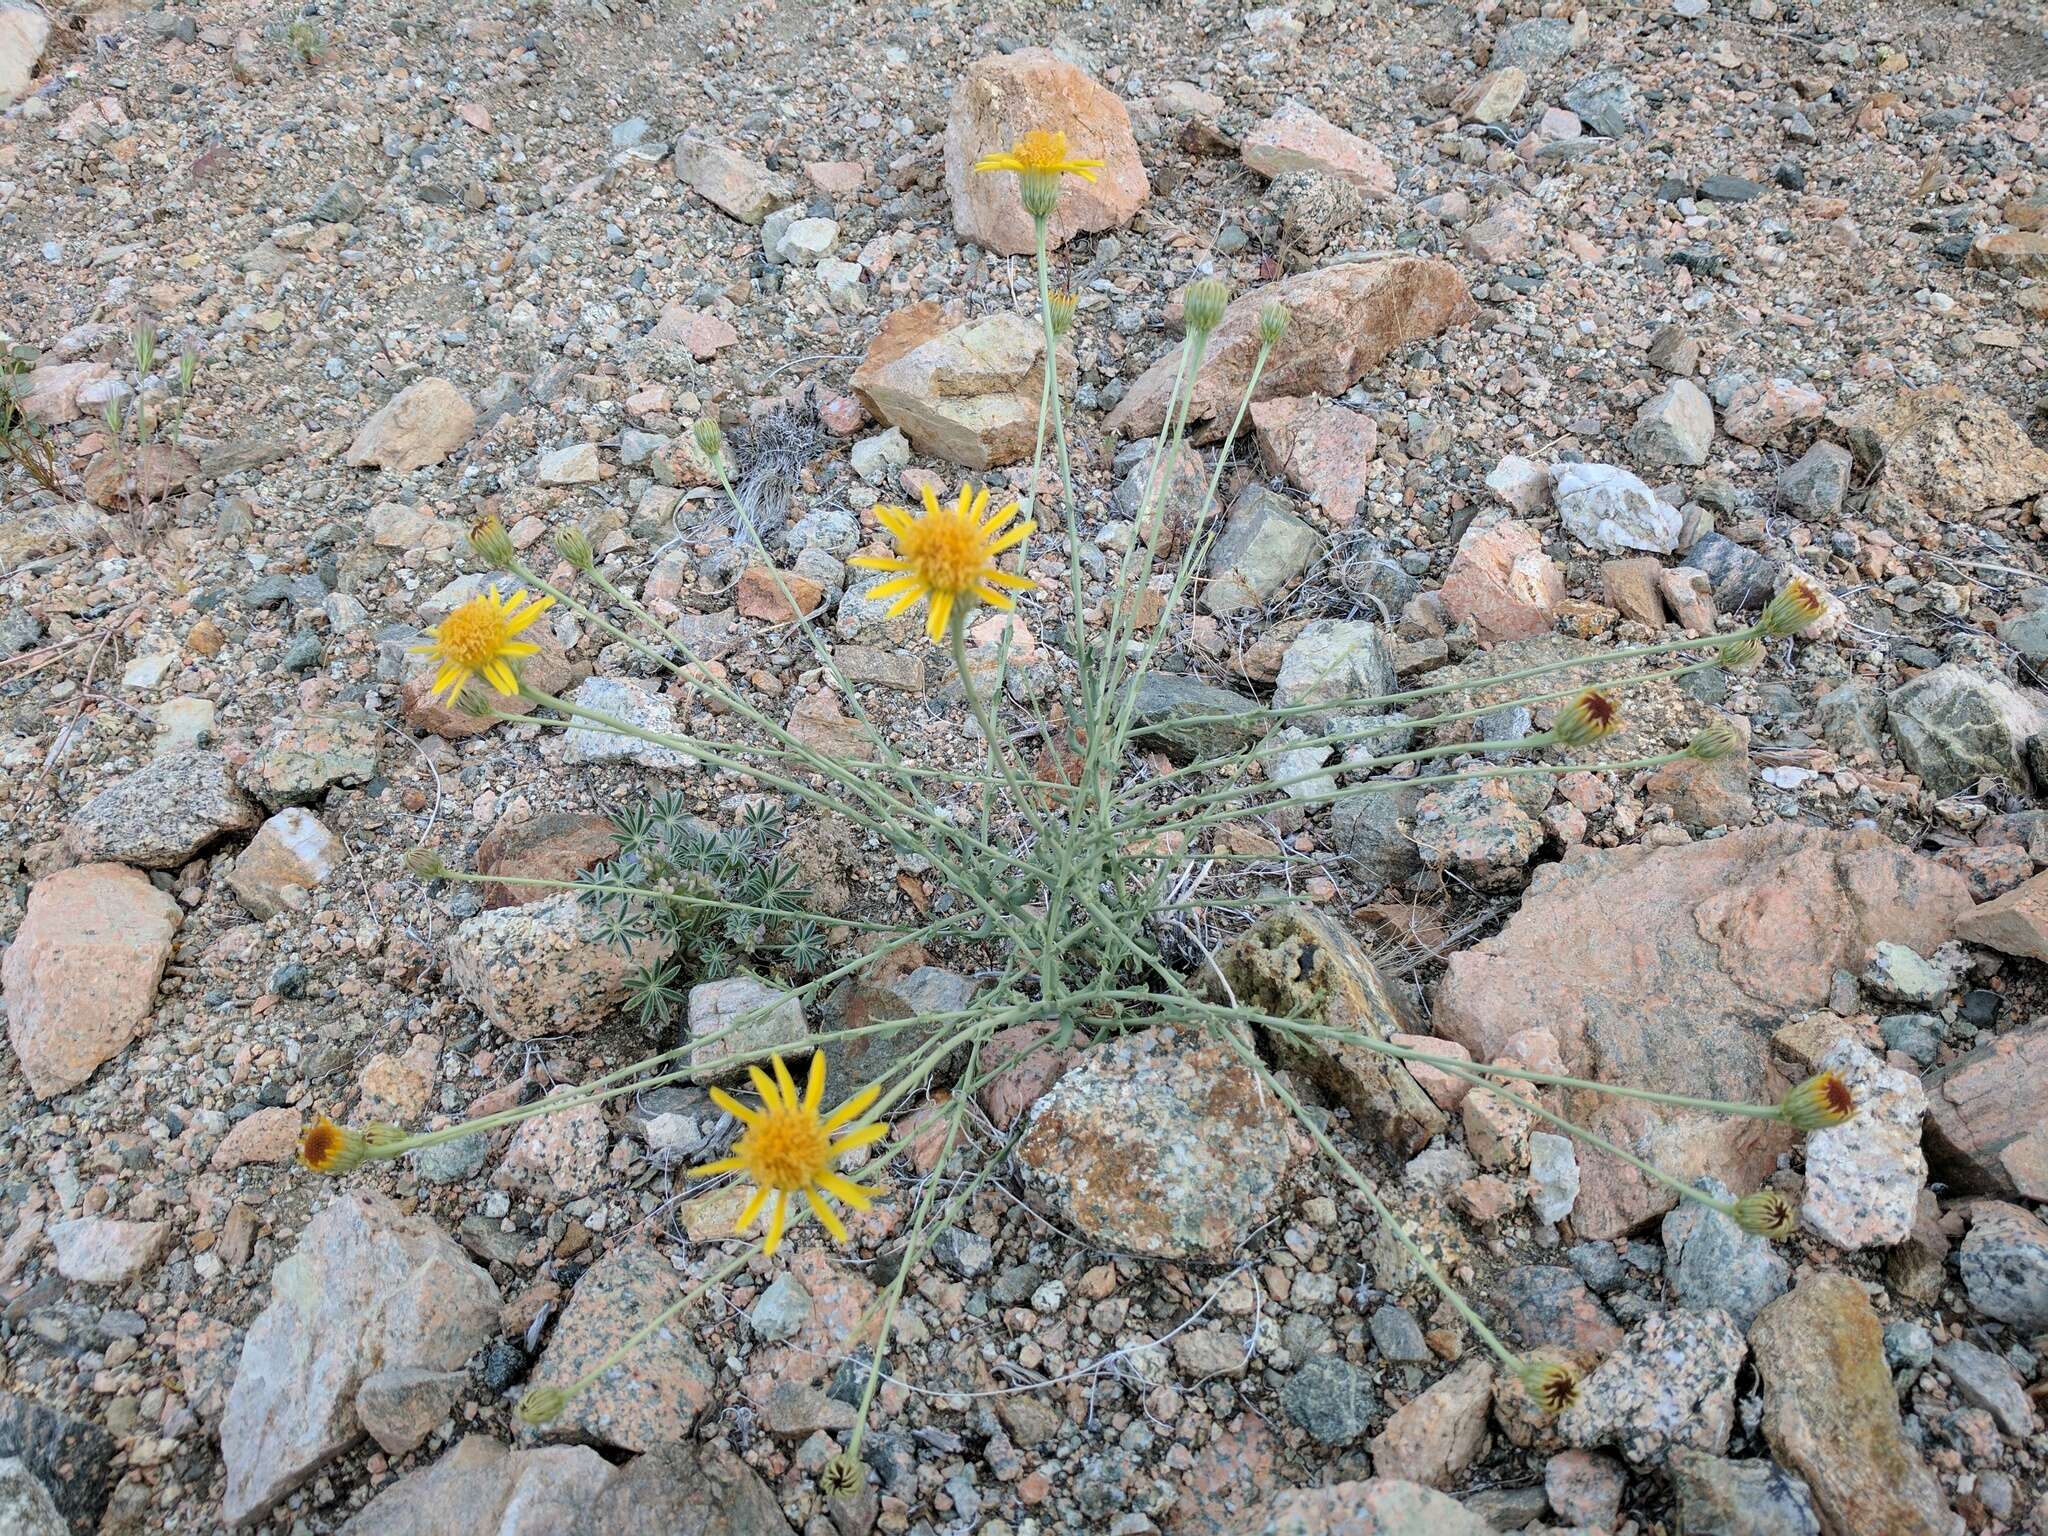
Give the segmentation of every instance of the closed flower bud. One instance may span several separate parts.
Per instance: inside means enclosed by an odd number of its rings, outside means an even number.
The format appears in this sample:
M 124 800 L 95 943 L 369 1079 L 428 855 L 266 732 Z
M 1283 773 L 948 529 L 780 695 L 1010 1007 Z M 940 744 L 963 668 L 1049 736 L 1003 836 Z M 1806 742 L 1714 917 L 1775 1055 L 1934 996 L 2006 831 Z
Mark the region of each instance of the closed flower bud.
M 1214 331 L 1221 322 L 1229 302 L 1229 287 L 1219 279 L 1205 278 L 1190 284 L 1186 291 L 1184 307 L 1187 330 L 1192 334 L 1207 334 Z
M 1687 755 L 1697 760 L 1711 762 L 1730 757 L 1742 747 L 1742 739 L 1733 726 L 1724 721 L 1714 721 L 1696 733 L 1687 746 Z
M 844 1496 L 857 1492 L 865 1481 L 859 1461 L 850 1453 L 842 1452 L 829 1460 L 821 1470 L 819 1477 L 819 1489 L 829 1496 Z
M 581 529 L 571 526 L 558 530 L 554 539 L 554 544 L 559 557 L 578 570 L 587 571 L 595 564 L 595 556 L 587 536 Z
M 474 525 L 469 534 L 470 546 L 478 558 L 493 569 L 508 570 L 517 557 L 501 519 L 490 515 Z
M 1735 1202 L 1732 1218 L 1744 1232 L 1776 1240 L 1789 1235 L 1796 1227 L 1797 1217 L 1789 1201 L 1777 1191 L 1765 1189 L 1755 1192 Z
M 300 1163 L 311 1171 L 338 1177 L 349 1172 L 362 1162 L 369 1152 L 368 1142 L 363 1133 L 340 1126 L 322 1116 L 302 1133 L 298 1154 Z
M 1753 635 L 1729 642 L 1721 647 L 1718 660 L 1721 666 L 1728 670 L 1743 670 L 1755 664 L 1763 656 L 1763 644 L 1757 637 Z
M 548 1425 L 561 1415 L 567 1406 L 568 1394 L 561 1387 L 543 1386 L 531 1389 L 522 1396 L 515 1410 L 515 1415 L 521 1423 L 531 1426 Z
M 1779 1105 L 1779 1117 L 1801 1131 L 1814 1131 L 1842 1124 L 1854 1116 L 1856 1106 L 1854 1096 L 1846 1080 L 1832 1069 L 1817 1073 L 1788 1092 Z
M 1259 334 L 1261 342 L 1269 347 L 1277 344 L 1286 331 L 1291 316 L 1284 305 L 1274 300 L 1261 309 L 1259 321 Z
M 1512 1373 L 1528 1395 L 1546 1414 L 1554 1416 L 1565 1411 L 1578 1401 L 1580 1393 L 1579 1373 L 1568 1363 L 1525 1358 L 1517 1362 Z
M 424 880 L 435 881 L 446 878 L 449 872 L 446 864 L 441 855 L 431 849 L 415 848 L 405 856 L 405 862 L 413 874 Z
M 1065 335 L 1071 330 L 1075 322 L 1078 304 L 1078 294 L 1071 291 L 1053 291 L 1048 296 L 1047 304 L 1051 328 L 1056 337 Z
M 724 449 L 722 433 L 716 421 L 710 418 L 701 418 L 693 424 L 692 435 L 696 446 L 705 457 L 715 463 L 722 457 Z
M 1559 715 L 1552 733 L 1560 744 L 1573 747 L 1588 745 L 1613 733 L 1621 724 L 1618 704 L 1612 695 L 1597 689 L 1587 689 L 1573 699 Z
M 1799 633 L 1821 617 L 1826 610 L 1827 596 L 1816 583 L 1805 576 L 1791 578 L 1782 590 L 1766 605 L 1760 620 L 1761 625 L 1768 634 L 1781 638 Z

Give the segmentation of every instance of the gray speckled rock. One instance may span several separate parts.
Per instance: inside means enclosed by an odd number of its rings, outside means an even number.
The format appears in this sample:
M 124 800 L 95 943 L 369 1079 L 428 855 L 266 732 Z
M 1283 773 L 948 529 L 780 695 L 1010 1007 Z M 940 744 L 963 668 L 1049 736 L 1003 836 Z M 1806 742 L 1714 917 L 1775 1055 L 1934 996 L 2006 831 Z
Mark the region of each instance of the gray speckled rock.
M 1289 1490 L 1276 1495 L 1265 1509 L 1263 1521 L 1230 1528 L 1230 1536 L 1370 1536 L 1491 1536 L 1492 1526 L 1447 1495 L 1406 1480 L 1378 1477 L 1367 1480 L 1341 1482 L 1323 1488 Z
M 1776 482 L 1777 495 L 1783 505 L 1800 517 L 1819 520 L 1832 518 L 1840 512 L 1852 476 L 1853 460 L 1848 450 L 1835 443 L 1817 442 L 1797 461 L 1781 471 Z
M 1971 1225 L 1959 1248 L 1958 1268 L 1972 1304 L 1978 1312 L 2031 1333 L 2048 1327 L 2048 1225 L 2022 1207 L 1998 1201 L 1985 1201 L 1971 1206 Z
M 0 1459 L 0 1528 L 14 1536 L 70 1536 L 70 1529 L 51 1496 L 20 1458 L 11 1456 Z
M 1805 1481 L 1766 1459 L 1731 1460 L 1682 1449 L 1671 1454 L 1670 1465 L 1682 1529 L 1690 1536 L 1821 1536 L 1821 1526 Z
M 1912 1233 L 1919 1194 L 1927 1179 L 1927 1164 L 1921 1148 L 1921 1123 L 1928 1106 L 1923 1086 L 1915 1075 L 1883 1064 L 1859 1042 L 1845 1039 L 1822 1058 L 1821 1066 L 1841 1072 L 1855 1095 L 1858 1112 L 1846 1123 L 1814 1132 L 1806 1140 L 1806 1179 L 1801 1215 L 1805 1226 L 1845 1251 L 1898 1245 Z
M 1323 536 L 1291 510 L 1288 501 L 1263 486 L 1253 485 L 1241 492 L 1230 506 L 1224 525 L 1210 552 L 1206 582 L 1199 600 L 1203 610 L 1220 618 L 1255 613 L 1292 582 L 1298 579 L 1324 547 Z
M 1674 380 L 1639 408 L 1636 421 L 1628 436 L 1628 446 L 1640 462 L 1656 467 L 1679 466 L 1695 467 L 1706 464 L 1714 433 L 1713 403 L 1697 385 L 1683 378 Z
M 532 1536 L 576 1530 L 591 1502 L 612 1480 L 616 1471 L 594 1448 L 561 1446 L 514 1451 L 484 1435 L 470 1435 L 432 1464 L 389 1485 L 342 1527 L 341 1536 L 449 1536 L 453 1533 L 489 1533 L 493 1536 Z
M 109 861 L 153 869 L 176 869 L 227 834 L 254 828 L 263 817 L 260 806 L 237 786 L 230 761 L 219 753 L 192 751 L 156 759 L 99 793 L 80 808 L 65 833 L 66 846 L 79 861 Z
M 366 1192 L 334 1198 L 308 1225 L 295 1252 L 273 1271 L 271 1302 L 251 1325 L 219 1430 L 227 1483 L 221 1513 L 230 1525 L 256 1520 L 364 1436 L 354 1403 L 360 1386 L 377 1372 L 406 1366 L 446 1372 L 461 1368 L 495 1330 L 500 1297 L 494 1283 L 426 1215 L 406 1215 L 382 1195 Z
M 1685 1199 L 1662 1222 L 1662 1237 L 1667 1253 L 1666 1271 L 1681 1305 L 1691 1311 L 1722 1310 L 1746 1329 L 1761 1309 L 1789 1288 L 1790 1266 L 1768 1238 L 1743 1232 L 1731 1218 Z M 1716 1179 L 1700 1179 L 1698 1186 L 1717 1199 L 1730 1199 L 1730 1191 Z
M 449 970 L 462 996 L 505 1032 L 519 1039 L 557 1033 L 580 1034 L 597 1029 L 625 994 L 627 978 L 641 965 L 658 961 L 665 951 L 659 939 L 639 938 L 626 950 L 605 941 L 598 911 L 579 902 L 575 892 L 563 892 L 534 903 L 484 911 L 464 921 L 449 939 Z
M 1094 1046 L 1031 1108 L 1028 1127 L 1012 1158 L 1026 1192 L 1087 1242 L 1112 1251 L 1161 1258 L 1230 1262 L 1248 1233 L 1264 1221 L 1293 1157 L 1287 1112 L 1227 1048 L 1166 1030 L 1147 1030 Z
M 1934 1353 L 1934 1363 L 1951 1378 L 1964 1401 L 1991 1413 L 2007 1435 L 2022 1438 L 2032 1433 L 2036 1419 L 2024 1387 L 2004 1358 L 1965 1340 L 1952 1340 L 1940 1346 Z
M 2029 783 L 2025 759 L 2025 743 L 2048 723 L 2038 705 L 2002 678 L 1963 663 L 1949 663 L 1915 677 L 1887 695 L 1889 722 L 1903 761 L 1938 796 L 1970 791 L 1981 777 L 2003 778 L 2024 789 Z
M 591 677 L 579 684 L 569 701 L 642 730 L 673 736 L 680 731 L 674 702 L 656 687 L 630 678 Z M 691 766 L 695 760 L 682 749 L 633 737 L 591 722 L 571 726 L 564 735 L 564 760 L 575 764 L 624 762 L 657 769 L 678 769 Z
M 1683 1446 L 1717 1455 L 1725 1451 L 1734 1417 L 1736 1375 L 1746 1355 L 1743 1337 L 1725 1312 L 1658 1312 L 1645 1319 L 1583 1383 L 1580 1401 L 1558 1417 L 1557 1426 L 1568 1443 L 1582 1448 L 1615 1447 L 1633 1466 L 1662 1466 L 1672 1448 Z
M 1385 697 L 1399 686 L 1384 632 L 1378 624 L 1362 620 L 1319 620 L 1307 625 L 1283 653 L 1273 701 L 1278 708 L 1338 703 L 1355 699 Z
M 1134 737 L 1158 743 L 1172 760 L 1182 763 L 1236 751 L 1252 744 L 1262 728 L 1257 701 L 1193 677 L 1148 671 L 1139 683 L 1133 705 Z M 1229 713 L 1245 716 L 1239 721 L 1184 725 L 1180 722 Z
M 1317 1355 L 1304 1362 L 1280 1389 L 1280 1401 L 1288 1416 L 1324 1446 L 1349 1446 L 1363 1437 L 1378 1418 L 1379 1402 L 1370 1375 L 1335 1355 Z
M 97 1425 L 82 1419 L 72 1418 L 24 1397 L 0 1390 L 0 1457 L 19 1461 L 41 1485 L 62 1516 L 76 1532 L 96 1532 L 117 1476 L 110 1465 L 117 1449 L 113 1437 Z
M 362 785 L 376 774 L 381 726 L 375 716 L 356 706 L 340 706 L 289 720 L 267 740 L 261 752 L 242 767 L 241 784 L 273 811 L 285 806 L 311 806 L 332 786 Z
M 684 1316 L 675 1318 L 576 1397 L 560 1417 L 548 1425 L 520 1428 L 524 1439 L 590 1443 L 639 1453 L 686 1438 L 709 1402 L 716 1376 L 690 1337 L 697 1324 Z M 662 1251 L 644 1242 L 632 1241 L 614 1247 L 581 1278 L 534 1371 L 531 1386 L 567 1387 L 599 1362 L 624 1338 L 672 1304 L 686 1284 Z
M 745 1076 L 746 1063 L 735 1059 L 739 1054 L 780 1048 L 794 1059 L 809 1035 L 800 997 L 744 974 L 692 986 L 688 999 L 686 1034 L 691 1041 L 705 1041 L 692 1047 L 689 1064 L 725 1080 Z M 794 1069 L 802 1077 L 802 1061 Z M 706 1038 L 724 1033 L 720 1040 Z

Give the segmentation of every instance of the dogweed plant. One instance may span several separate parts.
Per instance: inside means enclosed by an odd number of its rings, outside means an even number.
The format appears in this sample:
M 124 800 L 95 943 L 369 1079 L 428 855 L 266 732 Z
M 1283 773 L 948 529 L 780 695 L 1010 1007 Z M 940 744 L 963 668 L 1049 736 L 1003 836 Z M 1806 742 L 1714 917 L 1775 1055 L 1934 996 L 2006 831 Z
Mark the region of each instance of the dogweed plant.
M 1178 560 L 1164 568 L 1142 539 L 1096 613 L 1084 616 L 1082 507 L 1074 489 L 1056 358 L 1077 306 L 1049 285 L 1046 230 L 1065 176 L 1092 178 L 1096 162 L 1071 155 L 1061 133 L 1033 133 L 976 169 L 1014 176 L 1037 229 L 1036 266 L 1045 358 L 1036 450 L 1020 500 L 974 486 L 875 511 L 890 546 L 853 562 L 887 577 L 870 595 L 894 616 L 920 609 L 924 636 L 947 654 L 977 733 L 967 771 L 911 763 L 876 728 L 812 620 L 794 621 L 865 738 L 862 760 L 850 761 L 789 730 L 643 606 L 572 527 L 554 541 L 567 578 L 533 569 L 494 520 L 472 530 L 472 549 L 503 581 L 440 623 L 426 647 L 442 665 L 436 681 L 483 715 L 604 731 L 683 752 L 699 769 L 860 828 L 952 895 L 917 922 L 835 919 L 866 951 L 836 963 L 795 915 L 798 895 L 773 862 L 749 862 L 774 842 L 770 827 L 752 821 L 717 845 L 662 794 L 619 820 L 622 853 L 573 887 L 620 913 L 620 936 L 659 936 L 678 957 L 725 945 L 734 961 L 779 934 L 790 990 L 703 1035 L 539 1101 L 427 1134 L 316 1123 L 301 1148 L 306 1166 L 333 1174 L 544 1113 L 609 1101 L 659 1084 L 749 1072 L 759 1103 L 713 1094 L 743 1130 L 731 1155 L 695 1171 L 752 1185 L 742 1229 L 764 1215 L 767 1224 L 576 1383 L 528 1392 L 518 1416 L 540 1424 L 673 1316 L 813 1220 L 836 1242 L 849 1236 L 834 1204 L 859 1210 L 883 1194 L 888 1165 L 916 1139 L 922 1164 L 957 1176 L 922 1180 L 900 1215 L 901 1261 L 856 1334 L 871 1346 L 855 1427 L 822 1478 L 828 1493 L 860 1486 L 860 1452 L 905 1277 L 983 1183 L 1001 1175 L 1022 1125 L 993 1154 L 967 1158 L 966 1115 L 977 1091 L 1016 1064 L 1013 1025 L 1040 1024 L 1056 1046 L 1164 1024 L 1220 1042 L 1288 1112 L 1498 1363 L 1547 1412 L 1568 1408 L 1580 1390 L 1572 1366 L 1511 1351 L 1448 1279 L 1266 1054 L 1272 1043 L 1340 1044 L 1449 1073 L 1488 1093 L 1555 1086 L 1814 1129 L 1846 1120 L 1856 1108 L 1844 1081 L 1826 1072 L 1772 1105 L 1728 1103 L 1432 1055 L 1357 1029 L 1239 1006 L 1213 960 L 1186 971 L 1161 935 L 1201 902 L 1184 899 L 1190 868 L 1220 858 L 1212 834 L 1305 799 L 1326 807 L 1396 788 L 1573 772 L 1623 773 L 1731 755 L 1740 741 L 1726 724 L 1707 727 L 1680 750 L 1605 760 L 1630 689 L 1714 667 L 1747 664 L 1821 615 L 1827 599 L 1806 579 L 1794 579 L 1750 626 L 1709 640 L 1647 645 L 1376 696 L 1181 717 L 1267 744 L 1201 753 L 1173 768 L 1134 772 L 1138 692 L 1208 559 L 1224 465 L 1268 362 L 1288 338 L 1285 308 L 1242 301 L 1257 355 Z M 808 1047 L 900 1033 L 911 1043 L 882 1075 L 836 1105 L 827 1098 L 822 1053 L 794 1063 L 744 1040 L 789 995 L 804 1001 L 913 946 L 946 948 L 992 979 L 967 1007 L 816 1032 Z M 694 692 L 734 724 L 741 741 L 659 731 L 541 690 L 520 674 L 526 626 L 557 606 Z M 1145 528 L 1182 446 L 1193 387 L 1211 339 L 1236 310 L 1218 280 L 1191 285 L 1175 387 L 1151 452 L 1151 480 L 1135 522 Z M 1528 1097 L 1535 1115 L 1755 1233 L 1781 1237 L 1795 1224 L 1790 1204 L 1771 1190 L 1720 1201 Z M 1551 723 L 1514 739 L 1405 747 L 1504 708 L 1455 698 L 1477 687 L 1516 690 Z M 1026 600 L 1049 628 L 1054 684 L 1026 706 L 1008 704 L 1009 663 Z M 1055 529 L 1065 557 L 1065 586 L 1023 574 L 1030 540 Z M 914 1138 L 888 1117 L 945 1072 L 954 1091 L 921 1114 Z M 732 492 L 722 433 L 702 421 L 695 441 Z M 1337 764 L 1291 774 L 1281 760 L 1313 745 L 1341 754 Z M 514 718 L 472 686 L 481 680 L 537 709 Z M 422 850 L 413 867 L 427 878 L 476 879 Z M 1039 508 L 1048 443 L 1057 462 L 1057 514 Z M 1400 711 L 1403 750 L 1369 750 Z M 660 981 L 649 1014 L 667 1017 L 675 984 Z M 1016 743 L 1027 736 L 1045 747 L 1029 762 Z M 1290 899 L 1256 895 L 1231 909 Z M 1597 683 L 1567 679 L 1597 664 Z

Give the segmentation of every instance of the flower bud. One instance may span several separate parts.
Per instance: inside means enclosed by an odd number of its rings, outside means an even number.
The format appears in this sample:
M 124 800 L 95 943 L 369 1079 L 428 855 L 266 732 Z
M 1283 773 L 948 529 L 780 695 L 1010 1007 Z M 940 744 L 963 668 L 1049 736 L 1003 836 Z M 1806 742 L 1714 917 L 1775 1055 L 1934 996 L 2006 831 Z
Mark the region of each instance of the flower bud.
M 1729 722 L 1716 720 L 1704 727 L 1692 738 L 1686 749 L 1687 755 L 1697 760 L 1709 762 L 1721 760 L 1733 755 L 1742 748 L 1742 737 Z
M 1260 342 L 1269 347 L 1277 344 L 1288 328 L 1290 314 L 1286 307 L 1276 300 L 1265 305 L 1260 312 L 1259 325 Z
M 323 1115 L 302 1133 L 298 1154 L 301 1164 L 312 1171 L 333 1176 L 345 1175 L 359 1165 L 368 1153 L 368 1144 L 364 1134 L 335 1124 Z
M 428 848 L 416 848 L 405 854 L 405 861 L 412 874 L 424 880 L 437 881 L 448 877 L 448 867 L 439 853 Z
M 522 1423 L 531 1426 L 547 1425 L 560 1416 L 567 1406 L 568 1393 L 560 1387 L 543 1386 L 531 1389 L 523 1395 L 515 1410 L 515 1417 Z
M 1063 336 L 1071 330 L 1075 322 L 1079 298 L 1077 293 L 1070 291 L 1053 291 L 1048 295 L 1047 305 L 1051 328 L 1055 337 Z
M 595 565 L 595 555 L 587 536 L 580 528 L 569 526 L 558 530 L 555 535 L 554 544 L 558 555 L 566 562 L 581 572 L 590 570 Z
M 1723 668 L 1732 671 L 1743 670 L 1755 664 L 1763 655 L 1762 641 L 1753 635 L 1728 642 L 1721 647 L 1718 659 Z
M 701 453 L 715 464 L 724 454 L 723 434 L 714 418 L 699 418 L 693 425 L 692 434 L 695 444 Z
M 1797 1225 L 1797 1216 L 1789 1201 L 1775 1190 L 1765 1189 L 1751 1194 L 1735 1202 L 1732 1218 L 1744 1232 L 1776 1240 L 1789 1235 Z
M 857 1458 L 849 1452 L 842 1452 L 830 1459 L 821 1470 L 819 1477 L 819 1489 L 828 1496 L 845 1496 L 857 1492 L 864 1483 L 863 1471 Z
M 1027 212 L 1035 219 L 1048 219 L 1056 207 L 1061 188 L 1061 178 L 1058 172 L 1039 169 L 1028 169 L 1018 173 L 1020 199 Z
M 494 515 L 481 520 L 469 531 L 469 543 L 476 556 L 494 570 L 508 570 L 516 559 L 516 553 L 501 520 Z
M 1189 285 L 1185 293 L 1184 308 L 1186 327 L 1189 333 L 1205 335 L 1214 331 L 1221 322 L 1229 301 L 1229 287 L 1214 277 L 1201 279 Z
M 1560 714 L 1551 732 L 1560 744 L 1573 747 L 1588 745 L 1611 734 L 1619 728 L 1621 721 L 1618 703 L 1612 695 L 1590 687 L 1574 698 Z
M 1771 636 L 1780 638 L 1796 634 L 1808 627 L 1825 613 L 1827 602 L 1826 593 L 1814 582 L 1805 576 L 1795 576 L 1789 580 L 1781 591 L 1766 605 L 1760 620 L 1761 627 Z
M 1838 1073 L 1831 1069 L 1817 1073 L 1788 1092 L 1779 1105 L 1779 1117 L 1801 1131 L 1814 1131 L 1842 1124 L 1854 1117 L 1856 1106 L 1854 1095 L 1846 1080 Z
M 1527 1394 L 1548 1415 L 1559 1415 L 1577 1402 L 1580 1394 L 1579 1373 L 1568 1363 L 1525 1358 L 1513 1365 L 1512 1373 Z

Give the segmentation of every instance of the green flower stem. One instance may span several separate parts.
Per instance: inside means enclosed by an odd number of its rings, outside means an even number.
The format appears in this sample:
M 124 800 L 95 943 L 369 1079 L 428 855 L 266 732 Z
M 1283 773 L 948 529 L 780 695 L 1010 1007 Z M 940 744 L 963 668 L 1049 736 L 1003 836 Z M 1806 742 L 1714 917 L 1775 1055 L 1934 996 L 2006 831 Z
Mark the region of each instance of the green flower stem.
M 1013 762 L 1004 737 L 998 734 L 998 726 L 969 669 L 965 647 L 966 612 L 957 602 L 947 625 L 950 657 L 971 713 L 982 731 L 991 765 L 1010 791 L 1019 808 L 1041 838 L 1050 838 L 1051 829 L 1025 790 L 1025 777 Z
M 1432 788 L 1475 781 L 1527 777 L 1555 777 L 1570 773 L 1629 773 L 1660 767 L 1692 757 L 1690 751 L 1680 750 L 1659 755 L 1626 760 L 1520 765 L 1498 765 L 1481 769 L 1392 780 L 1341 787 L 1331 795 L 1318 797 L 1316 804 L 1326 808 L 1366 794 L 1385 793 L 1391 788 Z M 1176 815 L 1177 802 L 1133 821 L 1128 836 L 1159 822 L 1171 821 L 1174 830 L 1186 832 L 1190 836 L 1209 827 L 1242 819 L 1253 807 L 1189 816 Z M 1273 785 L 1254 785 L 1242 791 L 1241 795 L 1281 787 Z M 1305 777 L 1310 780 L 1325 776 L 1320 772 Z
M 1715 670 L 1720 664 L 1714 659 L 1622 678 L 1601 679 L 1595 684 L 1582 684 L 1563 689 L 1541 691 L 1498 702 L 1373 726 L 1360 726 L 1291 741 L 1273 751 L 1294 751 L 1316 746 L 1340 747 L 1400 730 L 1435 729 L 1484 717 L 1499 711 L 1575 699 L 1591 685 L 1609 692 L 1620 692 L 1658 682 L 1677 680 L 1697 672 Z M 1121 795 L 1127 801 L 1167 785 L 1238 765 L 1262 755 L 1257 748 L 1217 758 L 1200 759 L 1143 781 Z M 1391 755 L 1364 764 L 1341 765 L 1340 770 L 1357 771 L 1405 759 Z M 1340 708 L 1316 706 L 1316 714 L 1324 715 L 1346 713 Z M 1467 743 L 1460 750 L 1478 750 L 1478 744 Z M 1531 736 L 1520 743 L 1526 746 L 1536 739 Z M 1175 721 L 1176 728 L 1187 722 Z
M 1058 339 L 1053 330 L 1050 305 L 1047 215 L 1034 215 L 1035 262 L 1039 293 L 1039 303 L 1045 350 L 1044 363 L 1048 384 L 1043 397 L 1049 401 L 1065 500 L 1070 507 L 1073 503 L 1072 479 L 1060 397 L 1056 379 L 1058 359 Z M 1044 425 L 1042 415 L 1040 427 L 1041 439 Z M 1035 477 L 1032 489 L 1035 500 L 1036 484 Z
M 487 874 L 445 868 L 435 877 L 458 883 L 489 884 L 594 894 L 621 894 L 688 907 L 705 907 L 771 918 L 788 918 L 788 911 L 712 897 L 692 896 L 680 891 L 663 891 L 639 886 L 499 874 Z M 902 929 L 899 923 L 842 917 L 819 917 L 821 924 L 854 930 L 895 933 Z
M 1305 714 L 1325 715 L 1382 712 L 1388 708 L 1435 697 L 1498 687 L 1556 673 L 1595 667 L 1605 669 L 1622 662 L 1710 647 L 1718 649 L 1753 638 L 1764 638 L 1767 632 L 1761 624 L 1708 639 L 1687 639 L 1551 661 L 1478 678 L 1435 684 L 1386 695 L 1362 696 L 1284 706 L 1261 706 L 1246 710 L 1186 716 L 1175 721 L 1176 727 L 1278 723 Z
M 1347 1158 L 1320 1124 L 1236 1032 L 1226 1028 L 1215 1031 L 1290 1111 L 1320 1149 L 1366 1199 L 1380 1223 L 1392 1232 L 1410 1259 L 1506 1369 L 1512 1370 L 1517 1359 L 1407 1232 L 1403 1224 L 1385 1202 L 1374 1185 Z
M 1246 388 L 1241 398 L 1228 433 L 1223 438 L 1208 487 L 1201 505 L 1205 511 L 1214 505 L 1231 449 L 1241 429 L 1261 376 L 1272 351 L 1272 343 L 1262 339 Z

